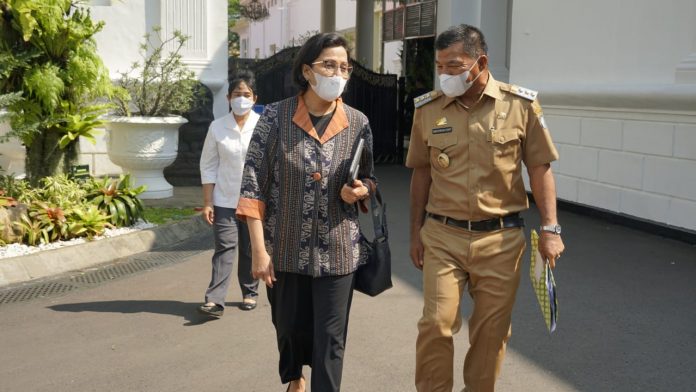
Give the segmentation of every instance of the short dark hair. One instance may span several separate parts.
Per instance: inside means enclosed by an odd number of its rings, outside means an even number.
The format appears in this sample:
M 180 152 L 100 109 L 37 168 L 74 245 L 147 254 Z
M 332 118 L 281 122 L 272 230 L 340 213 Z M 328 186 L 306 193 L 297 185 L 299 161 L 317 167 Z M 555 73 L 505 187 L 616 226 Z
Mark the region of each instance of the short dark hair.
M 229 80 L 228 95 L 232 94 L 232 93 L 241 83 L 245 83 L 254 95 L 256 95 L 256 88 L 255 77 L 253 72 L 249 70 L 240 70 Z
M 348 43 L 346 39 L 340 35 L 332 32 L 333 33 L 320 33 L 313 36 L 307 40 L 296 55 L 292 69 L 292 77 L 293 81 L 304 93 L 310 85 L 302 73 L 302 66 L 306 64 L 311 67 L 313 62 L 321 53 L 325 48 L 343 47 L 346 51 L 350 60 L 350 51 Z
M 436 50 L 443 50 L 457 43 L 462 42 L 465 53 L 469 56 L 474 59 L 482 55 L 486 55 L 488 50 L 484 35 L 478 28 L 465 24 L 459 24 L 461 25 L 451 27 L 439 34 L 435 41 L 435 46 Z

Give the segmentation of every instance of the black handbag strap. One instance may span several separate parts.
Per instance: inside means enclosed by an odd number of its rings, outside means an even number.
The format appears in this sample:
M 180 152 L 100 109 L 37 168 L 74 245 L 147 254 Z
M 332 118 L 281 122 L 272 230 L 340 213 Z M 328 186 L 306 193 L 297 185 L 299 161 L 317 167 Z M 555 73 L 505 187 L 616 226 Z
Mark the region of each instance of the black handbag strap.
M 384 203 L 378 187 L 375 187 L 375 192 L 373 192 L 370 198 L 371 202 L 371 212 L 374 229 L 375 241 L 385 241 L 388 237 L 388 231 L 386 217 L 386 203 Z

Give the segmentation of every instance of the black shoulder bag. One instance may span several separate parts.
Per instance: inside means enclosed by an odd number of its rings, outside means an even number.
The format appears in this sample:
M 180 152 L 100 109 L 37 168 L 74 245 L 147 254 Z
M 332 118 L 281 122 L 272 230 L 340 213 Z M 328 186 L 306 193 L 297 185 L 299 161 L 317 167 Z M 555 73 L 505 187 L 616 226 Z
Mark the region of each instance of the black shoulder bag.
M 365 240 L 368 251 L 368 256 L 367 263 L 359 267 L 355 273 L 355 290 L 371 296 L 375 296 L 392 287 L 391 274 L 391 255 L 388 240 L 388 233 L 386 215 L 386 206 L 377 187 L 374 193 L 371 197 L 371 203 L 370 212 L 372 216 L 375 237 L 372 242 Z

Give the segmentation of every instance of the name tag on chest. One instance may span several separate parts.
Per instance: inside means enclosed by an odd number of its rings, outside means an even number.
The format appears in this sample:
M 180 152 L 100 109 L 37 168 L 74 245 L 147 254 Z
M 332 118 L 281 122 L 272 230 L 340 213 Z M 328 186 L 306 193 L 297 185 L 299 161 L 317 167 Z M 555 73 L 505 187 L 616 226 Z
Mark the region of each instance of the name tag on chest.
M 432 134 L 436 135 L 437 134 L 451 133 L 453 129 L 452 127 L 440 127 L 438 128 L 433 128 L 432 130 Z

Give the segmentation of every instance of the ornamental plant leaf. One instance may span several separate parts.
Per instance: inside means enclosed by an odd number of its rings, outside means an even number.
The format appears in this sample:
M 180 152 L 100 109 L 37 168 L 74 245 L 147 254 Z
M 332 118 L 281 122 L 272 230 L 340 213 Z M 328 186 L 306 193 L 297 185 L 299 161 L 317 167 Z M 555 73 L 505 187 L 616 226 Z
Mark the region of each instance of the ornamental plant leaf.
M 24 82 L 24 87 L 28 92 L 36 97 L 46 111 L 50 113 L 54 112 L 60 101 L 61 95 L 65 89 L 65 85 L 63 81 L 59 76 L 60 70 L 55 64 L 46 64 L 30 70 L 25 77 Z

